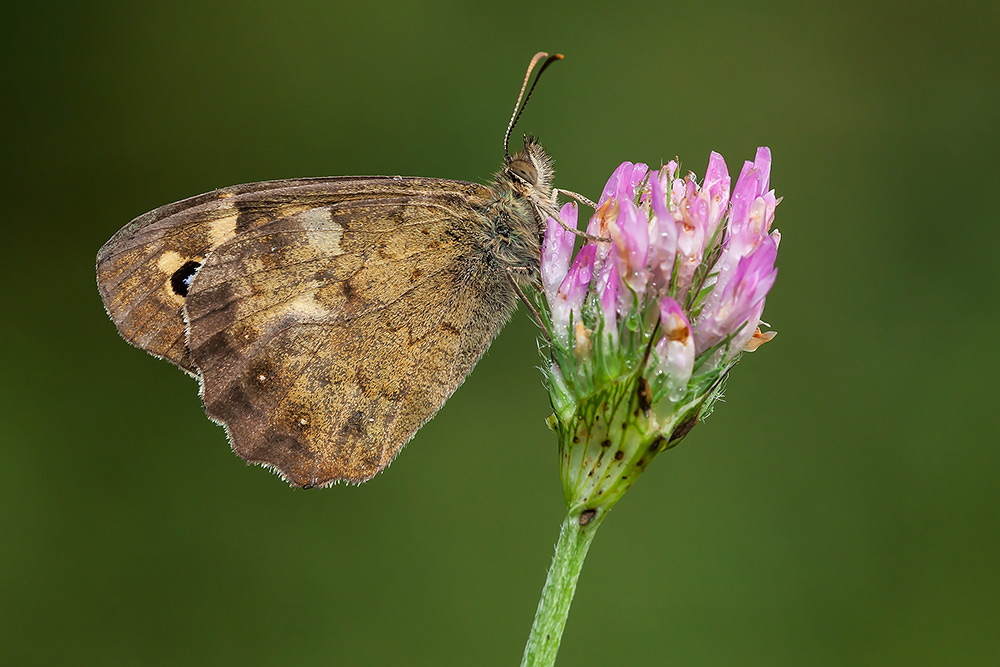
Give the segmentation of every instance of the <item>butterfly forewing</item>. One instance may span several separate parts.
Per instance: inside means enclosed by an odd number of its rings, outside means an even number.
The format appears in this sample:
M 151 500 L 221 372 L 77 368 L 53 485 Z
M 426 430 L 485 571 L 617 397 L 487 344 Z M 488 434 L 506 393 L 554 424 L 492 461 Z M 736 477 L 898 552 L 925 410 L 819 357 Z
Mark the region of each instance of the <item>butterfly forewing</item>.
M 111 238 L 99 251 L 97 259 L 98 286 L 107 311 L 125 339 L 155 356 L 168 359 L 190 373 L 197 374 L 185 346 L 185 325 L 182 313 L 185 295 L 194 274 L 212 251 L 239 234 L 247 233 L 260 225 L 303 210 L 353 200 L 384 196 L 406 197 L 436 187 L 453 194 L 483 188 L 472 184 L 434 179 L 370 177 L 334 177 L 278 180 L 232 186 L 160 207 L 132 221 Z
M 191 373 L 195 372 L 184 344 L 185 328 L 182 313 L 185 292 L 192 274 L 212 250 L 236 234 L 238 227 L 250 227 L 258 220 L 279 218 L 289 199 L 281 193 L 307 186 L 336 196 L 349 179 L 329 179 L 321 178 L 271 181 L 232 186 L 163 206 L 133 220 L 110 239 L 99 251 L 97 259 L 98 286 L 107 311 L 125 339 L 159 357 L 166 358 Z

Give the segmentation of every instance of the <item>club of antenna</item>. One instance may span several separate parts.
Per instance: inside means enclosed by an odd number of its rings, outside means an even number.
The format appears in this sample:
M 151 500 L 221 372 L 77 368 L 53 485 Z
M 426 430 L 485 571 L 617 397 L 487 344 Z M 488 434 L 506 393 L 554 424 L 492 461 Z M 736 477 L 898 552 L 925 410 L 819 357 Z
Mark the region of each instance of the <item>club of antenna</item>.
M 513 129 L 521 115 L 531 94 L 538 82 L 542 74 L 551 63 L 564 58 L 562 54 L 549 55 L 545 52 L 537 52 L 530 62 L 509 122 L 504 139 L 504 150 L 505 158 L 509 159 L 509 139 Z M 527 85 L 533 70 L 541 59 L 545 59 L 529 89 Z M 524 93 L 527 87 L 527 94 Z

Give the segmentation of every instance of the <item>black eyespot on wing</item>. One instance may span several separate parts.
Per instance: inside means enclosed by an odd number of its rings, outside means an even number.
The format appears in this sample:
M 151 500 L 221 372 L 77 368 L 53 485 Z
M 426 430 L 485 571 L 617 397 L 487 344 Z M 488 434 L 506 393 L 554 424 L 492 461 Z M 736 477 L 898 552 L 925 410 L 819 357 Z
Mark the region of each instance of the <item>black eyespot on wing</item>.
M 171 277 L 170 281 L 173 291 L 177 294 L 183 297 L 187 297 L 191 282 L 194 276 L 201 265 L 199 262 L 189 260 L 180 267 Z

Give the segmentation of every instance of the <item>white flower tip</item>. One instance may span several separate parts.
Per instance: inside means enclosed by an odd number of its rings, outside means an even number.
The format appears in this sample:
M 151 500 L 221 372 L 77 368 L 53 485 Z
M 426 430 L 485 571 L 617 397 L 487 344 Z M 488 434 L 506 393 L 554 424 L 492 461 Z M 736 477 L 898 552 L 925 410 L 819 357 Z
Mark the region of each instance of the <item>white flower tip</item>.
M 758 326 L 754 333 L 744 346 L 743 350 L 749 352 L 753 352 L 762 345 L 775 337 L 777 333 L 776 331 L 761 332 L 760 328 Z

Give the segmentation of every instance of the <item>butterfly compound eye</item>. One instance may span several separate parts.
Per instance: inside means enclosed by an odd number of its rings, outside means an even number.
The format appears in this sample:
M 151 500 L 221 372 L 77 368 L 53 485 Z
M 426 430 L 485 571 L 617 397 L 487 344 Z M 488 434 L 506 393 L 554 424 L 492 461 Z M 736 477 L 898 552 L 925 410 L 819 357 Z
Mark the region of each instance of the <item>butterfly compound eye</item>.
M 510 162 L 509 168 L 510 172 L 516 176 L 520 180 L 529 185 L 537 185 L 537 170 L 529 161 L 522 159 L 515 159 Z

